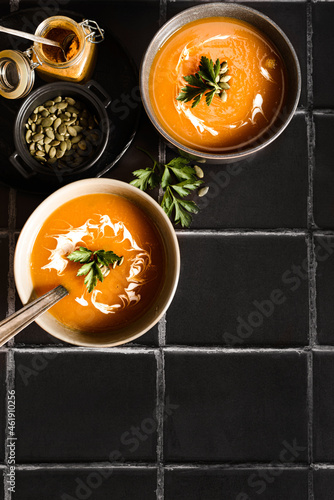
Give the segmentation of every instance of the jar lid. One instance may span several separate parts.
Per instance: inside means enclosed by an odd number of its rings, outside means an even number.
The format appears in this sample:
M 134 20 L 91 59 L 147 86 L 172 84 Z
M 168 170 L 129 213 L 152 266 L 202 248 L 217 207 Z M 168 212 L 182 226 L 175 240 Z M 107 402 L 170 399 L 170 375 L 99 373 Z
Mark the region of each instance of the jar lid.
M 0 95 L 9 99 L 16 99 L 24 96 L 28 94 L 33 86 L 35 79 L 34 65 L 30 58 L 31 54 L 29 51 L 23 52 L 16 50 L 4 50 L 0 52 Z

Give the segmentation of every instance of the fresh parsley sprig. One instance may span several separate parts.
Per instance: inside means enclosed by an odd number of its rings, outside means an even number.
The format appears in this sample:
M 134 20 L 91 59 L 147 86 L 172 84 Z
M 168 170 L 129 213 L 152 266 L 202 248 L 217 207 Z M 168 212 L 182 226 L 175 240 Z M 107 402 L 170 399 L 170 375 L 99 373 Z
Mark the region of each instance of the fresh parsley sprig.
M 153 166 L 142 169 L 136 170 L 132 173 L 136 178 L 129 183 L 144 191 L 148 188 L 152 189 L 160 184 L 164 194 L 160 204 L 170 219 L 174 215 L 174 220 L 176 224 L 180 223 L 182 227 L 187 227 L 191 224 L 192 218 L 191 214 L 197 213 L 199 209 L 195 202 L 183 199 L 199 187 L 203 183 L 196 174 L 195 168 L 189 165 L 189 160 L 183 157 L 178 157 L 173 159 L 165 165 L 159 164 L 147 151 L 140 149 L 144 152 L 152 159 Z
M 231 76 L 227 75 L 228 65 L 226 61 L 220 62 L 218 58 L 215 63 L 210 59 L 202 55 L 199 66 L 199 71 L 193 75 L 183 76 L 184 80 L 189 84 L 182 88 L 176 99 L 180 101 L 187 102 L 192 101 L 192 108 L 195 108 L 205 93 L 205 97 L 206 103 L 209 107 L 216 93 L 224 103 L 227 98 L 226 90 L 230 88 L 230 84 L 226 83 L 230 80 Z
M 96 285 L 98 280 L 102 282 L 104 278 L 110 271 L 110 265 L 114 268 L 123 263 L 124 258 L 117 255 L 114 252 L 102 250 L 93 251 L 81 246 L 79 249 L 72 252 L 66 257 L 71 261 L 83 264 L 77 272 L 77 276 L 85 276 L 84 282 L 90 294 Z

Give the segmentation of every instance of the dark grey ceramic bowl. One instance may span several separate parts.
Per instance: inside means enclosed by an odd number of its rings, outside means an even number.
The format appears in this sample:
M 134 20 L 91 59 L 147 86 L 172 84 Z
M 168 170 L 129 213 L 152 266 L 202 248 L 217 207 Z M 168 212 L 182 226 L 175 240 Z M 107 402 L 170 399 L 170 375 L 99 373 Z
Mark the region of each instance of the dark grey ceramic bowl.
M 148 47 L 143 59 L 140 74 L 140 86 L 143 103 L 146 111 L 153 124 L 160 133 L 168 142 L 173 147 L 204 162 L 213 163 L 226 163 L 239 160 L 248 157 L 265 147 L 277 138 L 284 130 L 294 115 L 299 100 L 301 88 L 301 74 L 298 59 L 292 44 L 282 30 L 269 18 L 260 12 L 248 7 L 237 4 L 217 3 L 205 3 L 186 10 L 175 16 L 165 24 L 161 28 L 156 34 Z M 244 146 L 224 153 L 214 154 L 198 151 L 185 146 L 169 135 L 160 124 L 151 104 L 149 94 L 149 77 L 152 64 L 157 52 L 164 42 L 177 30 L 186 24 L 195 20 L 216 16 L 231 17 L 247 22 L 265 34 L 276 47 L 285 62 L 287 78 L 287 88 L 285 102 L 279 115 L 269 129 L 265 130 L 262 136 Z

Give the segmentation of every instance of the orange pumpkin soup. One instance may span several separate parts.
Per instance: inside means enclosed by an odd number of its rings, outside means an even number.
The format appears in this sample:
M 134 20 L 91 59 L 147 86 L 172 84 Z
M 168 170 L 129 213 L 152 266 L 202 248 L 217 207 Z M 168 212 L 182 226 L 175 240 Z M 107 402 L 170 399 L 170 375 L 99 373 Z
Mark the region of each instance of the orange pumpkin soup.
M 172 137 L 182 144 L 195 150 L 216 153 L 222 152 L 244 146 L 264 133 L 276 119 L 282 107 L 285 93 L 285 73 L 284 64 L 276 48 L 262 33 L 247 23 L 233 18 L 221 17 L 214 17 L 197 20 L 187 24 L 174 33 L 160 48 L 152 64 L 149 83 L 150 99 L 155 113 L 163 129 Z M 202 55 L 213 60 L 214 64 L 218 58 L 220 62 L 227 61 L 230 79 L 225 103 L 216 95 L 211 103 L 208 107 L 203 96 L 197 106 L 192 107 L 192 102 L 182 102 L 176 99 L 186 82 L 183 77 L 197 73 Z
M 49 310 L 58 321 L 72 329 L 95 332 L 109 331 L 132 322 L 148 309 L 161 288 L 165 269 L 165 255 L 163 245 L 158 231 L 142 210 L 124 197 L 110 194 L 92 194 L 77 198 L 61 206 L 46 220 L 35 241 L 31 257 L 31 274 L 35 292 L 39 296 L 60 284 L 69 289 L 69 294 Z M 84 276 L 76 276 L 81 264 L 68 260 L 67 256 L 82 246 L 94 251 L 99 250 L 111 251 L 124 258 L 123 263 L 111 269 L 102 282 L 98 281 L 96 286 L 90 294 L 84 283 Z

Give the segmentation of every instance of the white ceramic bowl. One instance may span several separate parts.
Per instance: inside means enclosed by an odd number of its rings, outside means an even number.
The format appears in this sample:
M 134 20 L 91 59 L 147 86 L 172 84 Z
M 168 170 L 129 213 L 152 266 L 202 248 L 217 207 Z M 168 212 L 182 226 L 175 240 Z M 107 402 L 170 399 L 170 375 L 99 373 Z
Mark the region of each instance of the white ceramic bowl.
M 14 259 L 14 273 L 16 286 L 21 302 L 25 304 L 35 298 L 30 271 L 30 262 L 31 254 L 36 237 L 45 221 L 59 206 L 75 198 L 89 194 L 102 193 L 116 194 L 125 197 L 141 208 L 148 216 L 158 229 L 164 246 L 166 257 L 166 271 L 162 289 L 148 310 L 134 322 L 122 328 L 108 332 L 97 333 L 77 331 L 72 330 L 59 322 L 49 313 L 45 313 L 36 320 L 37 324 L 46 331 L 60 340 L 80 346 L 107 347 L 119 345 L 133 340 L 142 335 L 156 324 L 169 307 L 177 287 L 180 269 L 180 256 L 178 243 L 174 229 L 166 214 L 154 199 L 139 189 L 126 183 L 116 180 L 101 178 L 91 178 L 72 183 L 56 191 L 42 202 L 29 218 L 23 228 L 17 243 Z

